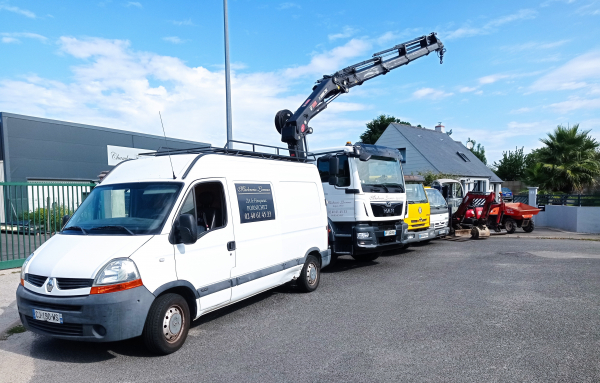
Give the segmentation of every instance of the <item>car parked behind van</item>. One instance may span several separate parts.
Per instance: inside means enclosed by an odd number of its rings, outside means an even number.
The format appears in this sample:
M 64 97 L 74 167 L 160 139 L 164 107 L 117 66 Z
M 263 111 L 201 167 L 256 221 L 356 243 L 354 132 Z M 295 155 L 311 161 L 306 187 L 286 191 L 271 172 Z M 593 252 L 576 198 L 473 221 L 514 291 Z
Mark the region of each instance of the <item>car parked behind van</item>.
M 22 323 L 32 332 L 62 339 L 102 342 L 115 341 L 141 336 L 148 349 L 158 354 L 172 353 L 183 345 L 192 321 L 207 313 L 291 281 L 307 293 L 316 290 L 320 281 L 320 270 L 331 262 L 327 239 L 327 211 L 318 171 L 314 165 L 282 156 L 264 156 L 251 152 L 228 154 L 226 150 L 213 148 L 160 153 L 136 160 L 123 162 L 111 171 L 86 199 L 60 232 L 31 254 L 23 265 L 17 295 L 18 308 Z

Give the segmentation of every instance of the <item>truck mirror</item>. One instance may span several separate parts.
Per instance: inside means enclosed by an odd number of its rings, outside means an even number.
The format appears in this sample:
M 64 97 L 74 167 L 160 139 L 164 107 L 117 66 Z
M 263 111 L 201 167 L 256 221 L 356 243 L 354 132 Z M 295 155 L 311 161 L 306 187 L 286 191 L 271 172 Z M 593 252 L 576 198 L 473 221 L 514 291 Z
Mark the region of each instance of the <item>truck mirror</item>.
M 339 181 L 339 177 L 334 175 L 331 175 L 329 178 L 329 184 L 335 186 L 337 186 Z
M 361 152 L 360 157 L 359 155 L 359 160 L 365 162 L 363 161 L 367 161 L 371 158 L 371 154 L 369 154 L 365 152 Z
M 339 157 L 335 156 L 332 156 L 329 160 L 329 172 L 330 176 L 337 176 L 339 173 Z M 330 182 L 331 184 L 331 179 Z
M 66 225 L 70 218 L 70 216 L 69 215 L 65 215 L 62 217 L 62 221 L 61 228 L 62 228 Z
M 198 229 L 197 224 L 195 218 L 192 214 L 181 214 L 178 219 L 178 231 L 180 242 L 188 245 L 193 244 L 197 241 L 198 233 Z

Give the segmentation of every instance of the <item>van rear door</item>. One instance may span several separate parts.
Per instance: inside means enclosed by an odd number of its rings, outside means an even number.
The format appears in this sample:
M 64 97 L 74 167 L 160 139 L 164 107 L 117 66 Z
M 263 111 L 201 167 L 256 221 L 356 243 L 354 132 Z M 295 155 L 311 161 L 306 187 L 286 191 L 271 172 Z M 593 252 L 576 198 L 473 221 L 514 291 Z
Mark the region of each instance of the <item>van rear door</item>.
M 190 281 L 200 294 L 200 309 L 204 310 L 227 303 L 231 300 L 231 270 L 235 265 L 235 241 L 231 208 L 227 194 L 227 187 L 226 180 L 214 178 L 202 180 L 194 184 L 188 191 L 179 214 L 193 214 L 197 221 L 199 230 L 197 243 L 191 245 L 177 244 L 175 250 L 176 266 L 178 279 Z

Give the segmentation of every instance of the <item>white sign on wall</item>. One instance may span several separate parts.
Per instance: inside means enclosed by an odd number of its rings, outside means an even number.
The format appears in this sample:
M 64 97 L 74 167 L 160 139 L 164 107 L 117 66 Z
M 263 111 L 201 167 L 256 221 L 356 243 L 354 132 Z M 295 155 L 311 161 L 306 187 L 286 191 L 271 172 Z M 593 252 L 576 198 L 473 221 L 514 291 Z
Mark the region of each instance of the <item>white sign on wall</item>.
M 113 166 L 118 164 L 123 161 L 131 159 L 136 159 L 140 158 L 139 153 L 152 153 L 156 151 L 145 149 L 134 148 L 128 147 L 124 147 L 107 145 L 108 161 L 108 165 Z

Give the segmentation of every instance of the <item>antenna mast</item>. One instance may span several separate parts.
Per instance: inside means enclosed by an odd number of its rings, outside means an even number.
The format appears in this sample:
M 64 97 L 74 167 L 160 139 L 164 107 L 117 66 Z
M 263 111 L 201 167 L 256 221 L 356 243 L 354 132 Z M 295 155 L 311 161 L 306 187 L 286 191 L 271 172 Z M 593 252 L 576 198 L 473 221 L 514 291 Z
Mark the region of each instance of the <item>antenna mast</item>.
M 165 141 L 165 145 L 167 145 L 166 135 L 163 122 L 162 119 L 161 113 L 159 110 L 159 115 L 163 132 L 164 139 Z M 176 179 L 172 162 L 170 151 L 170 149 L 166 146 L 168 153 L 171 166 L 172 169 L 173 179 Z

